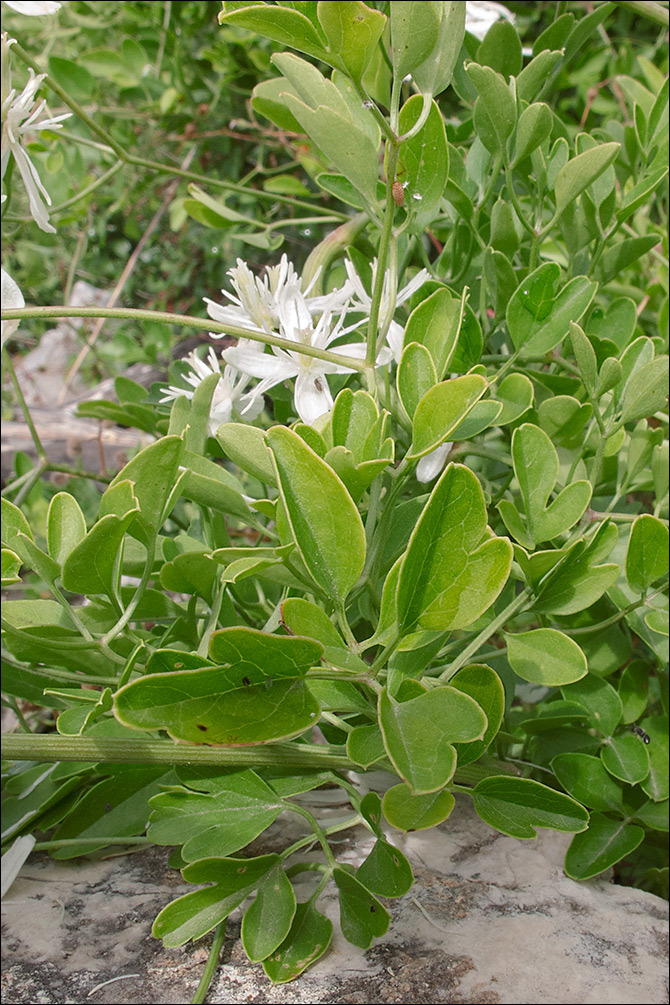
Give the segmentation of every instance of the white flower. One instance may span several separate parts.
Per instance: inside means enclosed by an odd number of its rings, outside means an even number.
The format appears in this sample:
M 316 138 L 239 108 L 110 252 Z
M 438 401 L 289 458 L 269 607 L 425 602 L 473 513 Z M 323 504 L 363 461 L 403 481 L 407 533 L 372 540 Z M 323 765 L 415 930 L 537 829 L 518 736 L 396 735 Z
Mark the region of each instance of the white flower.
M 9 66 L 9 48 L 16 40 L 8 39 L 6 32 L 2 37 L 2 103 L 1 110 L 2 130 L 0 168 L 0 177 L 4 177 L 9 162 L 10 154 L 13 155 L 28 195 L 31 216 L 44 232 L 55 233 L 55 229 L 49 222 L 47 206 L 52 204 L 50 198 L 40 179 L 35 167 L 23 146 L 23 136 L 44 129 L 59 129 L 63 119 L 70 117 L 71 112 L 54 117 L 40 118 L 47 103 L 43 100 L 35 107 L 35 95 L 46 75 L 35 76 L 33 69 L 29 69 L 30 79 L 19 96 L 11 86 Z
M 199 358 L 195 350 L 185 357 L 193 372 L 184 375 L 184 379 L 193 387 L 193 391 L 169 385 L 161 399 L 161 403 L 172 401 L 181 396 L 192 399 L 195 390 L 206 377 L 219 373 L 220 377 L 212 398 L 208 428 L 213 437 L 220 425 L 230 422 L 233 417 L 233 412 L 249 420 L 256 419 L 263 407 L 262 397 L 254 392 L 244 393 L 249 380 L 247 376 L 240 374 L 232 365 L 226 365 L 222 371 L 214 349 L 210 347 L 207 356 L 207 362 Z
M 396 362 L 399 362 L 402 354 L 404 331 L 403 327 L 392 319 L 388 321 L 388 314 L 404 303 L 431 277 L 427 269 L 421 269 L 407 285 L 397 292 L 394 299 L 391 295 L 390 284 L 390 270 L 385 272 L 379 315 L 379 324 L 382 329 L 388 322 L 387 341 Z M 355 297 L 350 306 L 350 310 L 354 312 L 362 311 L 369 317 L 372 299 L 350 260 L 346 260 L 345 265 L 349 281 L 353 290 Z M 372 288 L 374 289 L 377 270 L 377 258 L 372 261 Z
M 488 0 L 469 0 L 466 4 L 466 17 L 465 24 L 466 30 L 482 41 L 490 27 L 499 20 L 505 19 L 514 24 L 515 16 L 509 9 L 502 4 Z
M 342 306 L 348 300 L 352 292 L 348 285 L 324 296 L 310 297 L 309 292 L 318 276 L 318 271 L 306 289 L 302 291 L 302 279 L 284 253 L 278 266 L 268 267 L 264 278 L 255 277 L 245 262 L 237 258 L 237 265 L 228 271 L 236 296 L 223 289 L 222 293 L 233 305 L 222 306 L 205 297 L 209 316 L 220 323 L 250 328 L 267 333 L 278 330 L 279 322 L 279 306 L 286 290 L 296 288 L 302 292 L 304 301 L 311 314 L 321 313 L 335 302 Z M 213 337 L 222 337 L 213 333 Z
M 266 353 L 245 343 L 223 351 L 222 355 L 225 360 L 243 372 L 261 380 L 253 392 L 260 395 L 282 381 L 296 377 L 294 397 L 296 411 L 303 422 L 311 424 L 333 407 L 333 400 L 325 374 L 352 372 L 347 366 L 319 359 L 279 347 L 272 347 L 272 353 Z M 314 322 L 308 300 L 297 285 L 286 284 L 278 305 L 279 327 L 282 337 L 297 344 L 327 349 L 335 339 L 349 332 L 352 328 L 343 328 L 346 306 L 333 325 L 332 320 L 339 291 L 326 297 L 325 307 L 319 320 Z M 362 341 L 330 348 L 330 352 L 358 359 L 365 359 L 366 345 Z M 378 366 L 390 360 L 389 350 L 383 350 L 377 361 Z
M 416 477 L 419 482 L 424 483 L 430 482 L 440 474 L 451 451 L 454 443 L 448 442 L 438 447 L 433 451 L 420 459 L 417 465 L 416 472 Z
M 1 269 L 1 292 L 2 308 L 9 309 L 23 308 L 25 304 L 23 296 L 17 284 L 4 269 Z M 1 322 L 1 344 L 4 345 L 5 341 L 13 335 L 20 323 L 18 320 L 5 320 Z
M 5 0 L 8 7 L 21 14 L 31 16 L 37 16 L 53 14 L 61 8 L 62 4 L 53 0 L 42 0 L 42 2 L 12 2 Z

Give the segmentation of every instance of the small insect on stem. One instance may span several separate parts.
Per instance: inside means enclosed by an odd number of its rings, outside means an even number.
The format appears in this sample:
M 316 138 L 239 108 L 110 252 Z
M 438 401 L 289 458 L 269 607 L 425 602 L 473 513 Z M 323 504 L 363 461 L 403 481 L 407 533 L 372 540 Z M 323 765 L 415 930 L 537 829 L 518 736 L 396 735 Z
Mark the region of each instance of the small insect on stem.
M 395 204 L 401 209 L 404 205 L 405 196 L 402 184 L 397 179 L 393 182 L 392 189 L 392 193 Z
M 633 733 L 634 733 L 646 744 L 650 744 L 651 740 L 648 734 L 639 726 L 634 724 L 630 727 Z

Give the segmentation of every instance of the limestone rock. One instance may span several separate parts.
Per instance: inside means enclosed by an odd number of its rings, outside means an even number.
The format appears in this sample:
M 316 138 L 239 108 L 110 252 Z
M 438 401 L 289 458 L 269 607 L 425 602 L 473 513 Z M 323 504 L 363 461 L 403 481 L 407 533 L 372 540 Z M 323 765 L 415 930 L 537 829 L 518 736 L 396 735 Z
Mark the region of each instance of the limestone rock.
M 260 967 L 248 963 L 239 941 L 239 912 L 232 916 L 220 967 L 206 1001 L 216 1003 L 348 1003 L 538 1003 L 599 1003 L 667 1003 L 667 904 L 651 894 L 613 885 L 606 878 L 577 885 L 562 873 L 562 860 L 571 837 L 543 831 L 536 841 L 522 842 L 498 834 L 482 822 L 465 803 L 439 829 L 393 838 L 412 862 L 417 883 L 407 897 L 387 903 L 394 920 L 386 936 L 365 953 L 346 944 L 337 928 L 330 952 L 293 984 L 273 988 Z M 154 849 L 98 862 L 56 863 L 39 854 L 28 861 L 3 903 L 4 958 L 3 1001 L 9 1003 L 185 1003 L 191 999 L 204 966 L 211 936 L 183 949 L 165 950 L 149 933 L 154 916 L 168 902 L 186 890 L 178 872 L 167 866 L 168 849 Z M 349 831 L 334 848 L 339 860 L 358 864 L 369 851 L 370 839 Z M 294 824 L 281 818 L 253 847 L 253 854 L 282 849 Z M 336 895 L 328 891 L 319 904 L 334 921 L 338 920 Z

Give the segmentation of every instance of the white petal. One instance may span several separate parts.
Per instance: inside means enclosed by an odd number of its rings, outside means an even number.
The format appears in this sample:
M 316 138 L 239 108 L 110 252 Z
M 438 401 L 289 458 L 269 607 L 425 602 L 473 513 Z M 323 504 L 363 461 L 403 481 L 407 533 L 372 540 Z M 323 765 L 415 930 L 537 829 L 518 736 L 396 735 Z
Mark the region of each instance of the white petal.
M 324 375 L 303 373 L 298 375 L 295 386 L 294 399 L 296 410 L 301 420 L 306 423 L 311 425 L 322 415 L 326 414 L 333 406 L 333 401 L 331 393 Z
M 272 379 L 274 383 L 296 376 L 300 367 L 283 350 L 281 356 L 259 352 L 253 349 L 241 348 L 237 346 L 223 351 L 222 356 L 226 362 L 232 365 L 245 374 L 262 379 Z
M 22 294 L 17 284 L 3 268 L 1 271 L 1 296 L 3 309 L 21 309 L 26 305 Z M 5 341 L 14 334 L 20 323 L 18 320 L 7 320 L 1 322 L 1 342 L 4 346 Z
M 49 14 L 53 14 L 61 8 L 62 4 L 53 0 L 42 0 L 42 2 L 27 2 L 20 2 L 20 0 L 5 0 L 8 7 L 21 14 L 31 16 L 39 16 Z
M 280 326 L 285 337 L 297 341 L 305 341 L 305 334 L 312 334 L 312 318 L 304 297 L 298 288 L 294 286 L 286 286 L 282 294 L 279 306 L 279 316 Z
M 453 446 L 453 443 L 447 442 L 419 460 L 416 470 L 416 476 L 418 481 L 422 483 L 426 483 L 431 481 L 439 475 L 443 468 L 449 454 Z
M 402 355 L 404 335 L 404 328 L 398 323 L 392 320 L 387 335 L 387 341 L 393 355 L 394 360 L 399 363 Z

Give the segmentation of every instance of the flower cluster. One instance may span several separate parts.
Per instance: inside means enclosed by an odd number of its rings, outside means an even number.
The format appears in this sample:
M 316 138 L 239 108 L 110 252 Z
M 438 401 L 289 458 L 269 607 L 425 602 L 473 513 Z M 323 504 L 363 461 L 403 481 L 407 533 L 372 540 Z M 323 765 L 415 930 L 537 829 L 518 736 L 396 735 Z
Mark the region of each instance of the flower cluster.
M 210 432 L 214 434 L 219 425 L 231 421 L 234 414 L 251 421 L 261 413 L 264 393 L 283 381 L 294 379 L 294 405 L 300 420 L 311 425 L 333 408 L 333 399 L 327 375 L 353 372 L 346 359 L 365 360 L 367 344 L 361 340 L 338 342 L 369 320 L 372 298 L 351 262 L 346 263 L 347 278 L 344 285 L 324 295 L 310 294 L 318 275 L 304 289 L 302 278 L 284 254 L 278 265 L 268 268 L 263 279 L 254 275 L 242 259 L 228 272 L 234 292 L 221 291 L 230 303 L 222 305 L 206 298 L 208 316 L 224 325 L 267 334 L 276 334 L 297 348 L 271 346 L 269 351 L 255 340 L 241 338 L 236 345 L 220 352 L 224 368 L 211 347 L 205 363 L 194 351 L 186 357 L 192 372 L 184 377 L 192 389 L 169 386 L 161 400 L 166 403 L 182 395 L 191 398 L 202 380 L 214 373 L 221 375 L 213 397 L 209 423 Z M 406 302 L 429 278 L 427 270 L 421 270 L 407 285 L 396 293 L 391 287 L 390 274 L 385 276 L 379 314 L 381 331 L 385 330 L 388 344 L 377 353 L 376 366 L 383 366 L 400 359 L 405 329 L 392 318 L 396 307 Z M 433 480 L 444 466 L 451 444 L 445 444 L 419 462 L 416 477 L 424 483 Z M 300 347 L 311 347 L 344 358 L 342 363 L 305 354 Z M 363 314 L 354 325 L 344 326 L 348 314 Z M 377 260 L 372 263 L 372 285 L 377 275 Z M 250 378 L 259 382 L 247 390 Z

